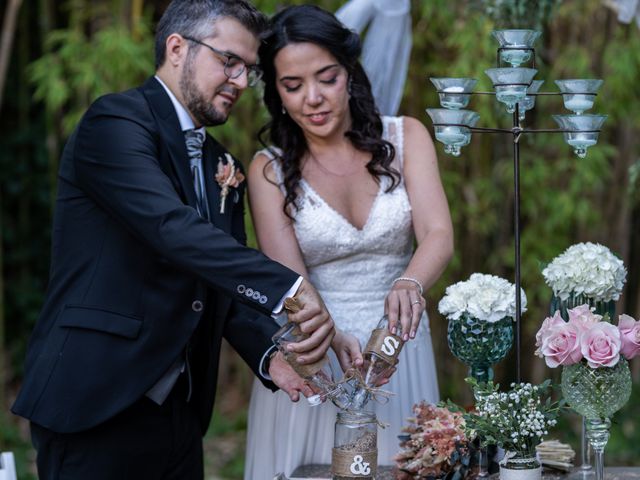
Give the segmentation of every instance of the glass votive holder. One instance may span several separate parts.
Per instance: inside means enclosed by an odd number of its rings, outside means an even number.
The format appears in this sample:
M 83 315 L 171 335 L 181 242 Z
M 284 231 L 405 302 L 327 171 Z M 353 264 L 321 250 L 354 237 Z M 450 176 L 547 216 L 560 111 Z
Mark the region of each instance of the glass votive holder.
M 493 68 L 484 71 L 492 81 L 496 94 L 496 99 L 506 105 L 508 114 L 515 112 L 515 105 L 524 99 L 534 76 L 535 76 L 538 70 L 527 68 Z
M 571 130 L 563 133 L 566 143 L 574 148 L 574 153 L 580 158 L 586 158 L 587 149 L 597 143 L 600 129 L 608 115 L 575 114 L 577 115 L 554 115 L 552 116 L 562 130 Z
M 461 147 L 468 145 L 470 142 L 472 133 L 470 127 L 474 127 L 480 116 L 475 112 L 468 110 L 428 109 L 426 111 L 433 121 L 436 140 L 445 145 L 445 153 L 455 156 L 459 156 L 461 152 Z
M 499 42 L 501 49 L 499 53 L 500 60 L 511 65 L 511 67 L 518 67 L 523 63 L 528 62 L 531 58 L 533 45 L 541 33 L 540 31 L 521 29 L 508 29 L 506 30 L 495 30 L 491 33 Z
M 603 83 L 602 79 L 569 79 L 567 80 L 556 80 L 555 82 L 562 93 L 565 108 L 579 115 L 592 108 L 595 100 L 596 93 Z
M 536 99 L 536 94 L 539 90 L 541 86 L 544 82 L 543 80 L 533 80 L 530 85 L 527 89 L 525 98 L 522 101 L 518 102 L 519 108 L 519 120 L 521 121 L 525 119 L 525 115 L 526 111 L 533 109 L 535 105 Z
M 334 436 L 334 446 L 332 450 L 332 459 L 331 472 L 333 480 L 344 480 L 356 478 L 371 480 L 375 479 L 377 470 L 377 433 L 378 423 L 374 413 L 365 411 L 342 411 L 337 414 Z
M 438 91 L 441 107 L 448 109 L 464 109 L 469 104 L 470 96 L 478 80 L 471 78 L 429 78 Z

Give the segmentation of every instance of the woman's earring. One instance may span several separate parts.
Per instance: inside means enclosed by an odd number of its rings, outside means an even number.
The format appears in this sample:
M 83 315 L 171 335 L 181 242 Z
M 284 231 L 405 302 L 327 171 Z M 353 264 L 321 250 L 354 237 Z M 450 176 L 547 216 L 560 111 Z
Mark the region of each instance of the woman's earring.
M 287 113 L 286 109 L 285 109 L 284 105 L 282 105 L 281 110 L 283 115 L 286 115 Z
M 347 91 L 349 96 L 353 95 L 352 94 L 352 87 L 353 83 L 352 78 L 353 77 L 349 76 L 347 87 Z

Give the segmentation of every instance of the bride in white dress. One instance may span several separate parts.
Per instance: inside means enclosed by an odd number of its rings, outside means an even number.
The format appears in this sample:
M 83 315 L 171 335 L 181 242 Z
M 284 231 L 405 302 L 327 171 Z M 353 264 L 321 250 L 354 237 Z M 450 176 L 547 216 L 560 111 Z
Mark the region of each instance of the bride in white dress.
M 431 339 L 421 291 L 430 287 L 440 276 L 452 254 L 452 227 L 447 203 L 440 180 L 434 146 L 428 132 L 420 122 L 410 117 L 378 117 L 368 81 L 357 59 L 361 51 L 358 36 L 341 25 L 332 14 L 311 5 L 285 8 L 272 19 L 273 31 L 259 50 L 265 79 L 264 99 L 273 120 L 264 130 L 272 147 L 257 153 L 249 169 L 250 202 L 258 241 L 263 252 L 308 278 L 319 291 L 339 331 L 332 345 L 342 359 L 355 336 L 362 348 L 385 310 L 393 326 L 399 322 L 406 340 L 395 374 L 384 388 L 396 394 L 384 405 L 371 401 L 367 406 L 387 428 L 378 432 L 379 465 L 391 464 L 398 447 L 397 437 L 414 404 L 422 400 L 437 402 L 439 397 Z M 249 411 L 245 480 L 271 480 L 277 471 L 290 475 L 300 464 L 330 463 L 336 408 L 329 402 L 311 408 L 304 399 L 294 404 L 284 392 L 273 393 L 255 381 Z

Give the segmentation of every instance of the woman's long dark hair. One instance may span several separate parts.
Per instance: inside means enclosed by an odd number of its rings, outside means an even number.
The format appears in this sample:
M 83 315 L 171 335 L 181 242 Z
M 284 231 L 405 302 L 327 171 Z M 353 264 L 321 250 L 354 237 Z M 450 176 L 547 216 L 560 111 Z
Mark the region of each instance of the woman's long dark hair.
M 370 83 L 358 59 L 361 49 L 359 35 L 343 26 L 331 13 L 314 6 L 302 5 L 285 8 L 271 19 L 270 29 L 259 50 L 259 55 L 264 73 L 264 101 L 272 120 L 259 131 L 259 140 L 266 147 L 269 143 L 280 148 L 285 194 L 284 212 L 291 218 L 288 206 L 298 209 L 296 191 L 301 178 L 300 162 L 308 148 L 302 129 L 282 110 L 282 103 L 276 87 L 275 57 L 280 50 L 291 43 L 312 43 L 327 50 L 347 70 L 350 86 L 350 97 L 349 104 L 352 121 L 351 129 L 344 134 L 358 150 L 371 153 L 372 157 L 365 167 L 378 183 L 382 176 L 390 177 L 392 183 L 386 191 L 391 191 L 399 184 L 400 175 L 391 165 L 395 155 L 395 149 L 391 143 L 382 139 L 383 125 L 375 105 Z

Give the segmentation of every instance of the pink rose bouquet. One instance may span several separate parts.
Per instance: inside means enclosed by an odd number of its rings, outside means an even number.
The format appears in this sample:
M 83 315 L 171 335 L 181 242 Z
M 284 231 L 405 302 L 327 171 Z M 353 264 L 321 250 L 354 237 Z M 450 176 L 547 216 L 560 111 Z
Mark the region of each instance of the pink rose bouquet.
M 602 320 L 602 316 L 595 314 L 588 305 L 581 305 L 568 311 L 569 321 L 565 322 L 557 311 L 553 317 L 547 317 L 536 335 L 536 355 L 545 359 L 546 364 L 551 368 L 576 364 L 584 360 L 591 368 L 613 367 L 617 365 L 621 355 L 628 360 L 640 354 L 640 322 L 625 314 L 621 315 L 617 326 Z

